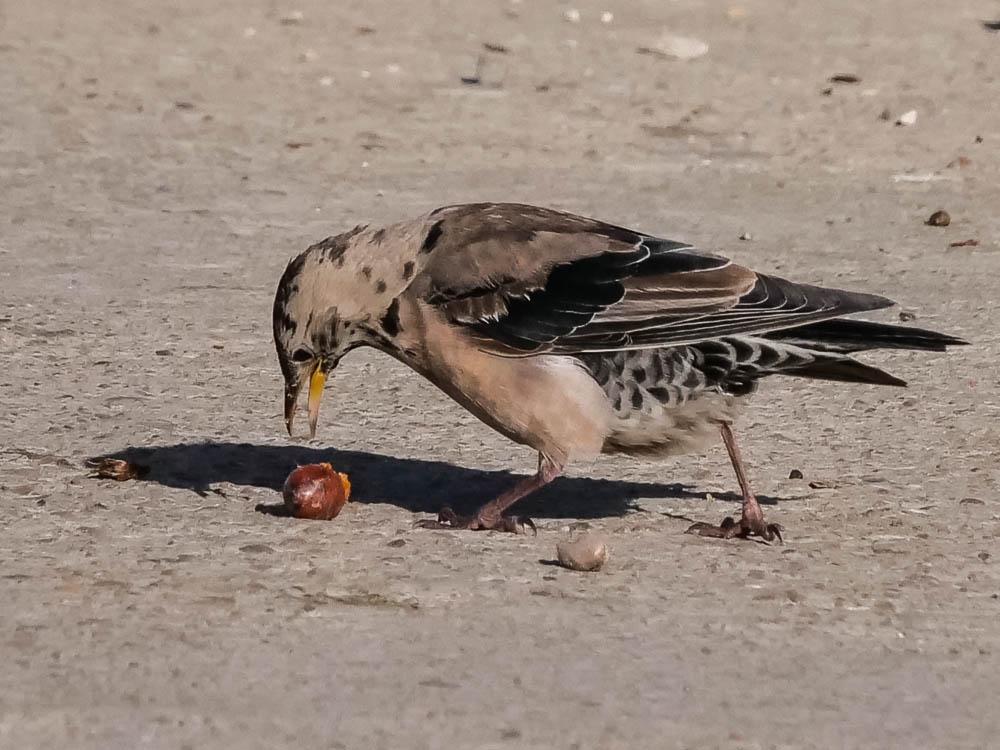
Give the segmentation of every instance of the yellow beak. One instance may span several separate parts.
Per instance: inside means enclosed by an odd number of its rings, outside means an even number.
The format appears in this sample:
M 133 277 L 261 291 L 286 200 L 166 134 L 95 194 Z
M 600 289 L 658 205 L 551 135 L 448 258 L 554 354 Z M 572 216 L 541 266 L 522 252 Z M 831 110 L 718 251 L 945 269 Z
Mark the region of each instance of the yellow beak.
M 327 377 L 321 362 L 314 370 L 310 378 L 309 386 L 308 409 L 308 419 L 310 431 L 310 439 L 315 437 L 318 420 L 320 405 L 323 391 Z
M 323 390 L 327 377 L 323 362 L 319 361 L 314 367 L 309 377 L 308 416 L 310 431 L 310 438 L 314 438 L 318 421 L 319 411 Z M 290 436 L 293 432 L 293 423 L 299 394 L 302 385 L 290 387 L 286 385 L 285 394 L 284 412 L 286 427 Z

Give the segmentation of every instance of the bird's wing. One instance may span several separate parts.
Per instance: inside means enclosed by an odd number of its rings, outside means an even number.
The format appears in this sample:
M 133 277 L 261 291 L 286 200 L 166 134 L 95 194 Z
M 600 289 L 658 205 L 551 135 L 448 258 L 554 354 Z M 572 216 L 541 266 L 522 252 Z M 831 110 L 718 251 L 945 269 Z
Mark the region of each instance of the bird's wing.
M 882 297 L 804 285 L 756 273 L 719 256 L 703 253 L 686 244 L 657 238 L 587 218 L 535 207 L 512 204 L 471 204 L 440 209 L 427 218 L 433 221 L 421 246 L 421 271 L 408 291 L 437 309 L 453 324 L 465 328 L 484 348 L 501 354 L 526 355 L 548 352 L 569 354 L 677 345 L 735 334 L 777 330 L 894 304 Z

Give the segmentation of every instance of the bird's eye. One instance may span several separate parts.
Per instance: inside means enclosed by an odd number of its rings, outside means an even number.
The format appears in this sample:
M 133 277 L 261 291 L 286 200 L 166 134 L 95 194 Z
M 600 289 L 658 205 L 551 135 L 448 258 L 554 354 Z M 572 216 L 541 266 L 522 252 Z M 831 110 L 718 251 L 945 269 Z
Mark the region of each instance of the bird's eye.
M 291 359 L 295 362 L 304 362 L 309 360 L 313 358 L 313 354 L 310 350 L 303 348 L 299 348 L 293 352 Z

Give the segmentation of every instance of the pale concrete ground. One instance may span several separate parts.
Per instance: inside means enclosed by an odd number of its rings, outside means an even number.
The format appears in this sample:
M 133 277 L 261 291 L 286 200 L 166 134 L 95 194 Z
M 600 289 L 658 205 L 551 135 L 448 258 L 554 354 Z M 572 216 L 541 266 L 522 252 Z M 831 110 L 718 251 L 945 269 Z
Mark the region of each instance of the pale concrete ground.
M 0 5 L 0 390 L 5 418 L 0 426 L 0 748 L 975 748 L 996 747 L 1000 610 L 997 321 L 1000 268 L 1000 116 L 996 113 L 1000 39 L 979 24 L 1000 14 L 997 2 L 579 1 L 579 24 L 556 2 L 109 2 L 6 0 Z M 446 501 L 473 506 L 534 461 L 385 356 L 352 354 L 329 387 L 319 439 L 308 445 L 284 437 L 269 319 L 273 288 L 286 260 L 309 242 L 361 222 L 387 222 L 445 203 L 478 199 L 520 200 L 561 207 L 692 242 L 771 272 L 892 295 L 924 325 L 971 338 L 976 346 L 944 356 L 902 352 L 871 357 L 912 382 L 908 391 L 790 381 L 767 383 L 738 431 L 771 519 L 788 527 L 784 548 L 685 537 L 683 517 L 714 520 L 737 507 L 724 450 L 659 464 L 606 459 L 580 468 L 524 509 L 540 521 L 538 538 L 418 530 L 411 525 Z M 353 475 L 358 501 L 333 523 L 291 521 L 258 513 L 296 461 L 326 459 Z M 585 576 L 539 563 L 580 519 L 611 536 L 614 554 L 605 572 Z M 129 448 L 149 449 L 150 480 L 119 485 L 85 478 L 84 459 Z M 639 53 L 665 29 L 709 41 L 709 54 L 686 64 Z M 485 41 L 510 47 L 488 56 L 482 87 L 463 86 Z M 882 109 L 920 113 L 910 129 L 878 119 Z M 954 216 L 948 229 L 924 227 L 922 219 L 942 206 Z M 828 76 L 861 75 L 824 96 Z M 968 237 L 980 246 L 948 249 Z

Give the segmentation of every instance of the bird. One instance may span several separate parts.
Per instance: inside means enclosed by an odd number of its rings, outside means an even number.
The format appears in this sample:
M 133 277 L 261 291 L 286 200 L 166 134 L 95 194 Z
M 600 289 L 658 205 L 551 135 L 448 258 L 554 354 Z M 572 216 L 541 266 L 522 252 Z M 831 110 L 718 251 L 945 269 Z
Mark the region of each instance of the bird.
M 345 354 L 359 347 L 373 347 L 404 363 L 497 432 L 538 452 L 538 470 L 467 516 L 442 506 L 437 518 L 419 522 L 420 526 L 524 533 L 532 520 L 507 513 L 513 504 L 559 477 L 572 463 L 590 461 L 603 453 L 658 458 L 704 450 L 722 437 L 743 497 L 740 519 L 694 523 L 687 531 L 704 537 L 782 542 L 782 525 L 767 522 L 752 489 L 732 426 L 763 378 L 783 376 L 845 383 L 904 387 L 906 382 L 851 355 L 874 349 L 905 349 L 938 352 L 967 341 L 935 331 L 844 317 L 895 305 L 884 296 L 799 283 L 756 271 L 695 246 L 559 210 L 519 203 L 468 203 L 443 206 L 415 218 L 380 227 L 362 225 L 314 243 L 291 260 L 280 277 L 273 304 L 273 336 L 284 384 L 284 418 L 290 436 L 300 393 L 308 391 L 309 436 L 315 437 L 321 399 L 327 380 Z

